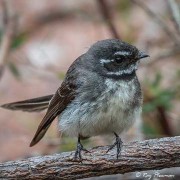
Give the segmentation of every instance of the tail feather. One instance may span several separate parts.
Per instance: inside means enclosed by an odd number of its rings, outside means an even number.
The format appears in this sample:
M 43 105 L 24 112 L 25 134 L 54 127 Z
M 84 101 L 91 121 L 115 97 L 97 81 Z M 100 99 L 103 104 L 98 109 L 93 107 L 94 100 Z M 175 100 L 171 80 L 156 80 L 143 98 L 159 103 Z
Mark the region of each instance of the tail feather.
M 19 110 L 23 111 L 32 112 L 41 111 L 48 108 L 49 104 L 50 101 L 53 96 L 54 95 L 49 95 L 41 97 L 25 100 L 11 103 L 8 103 L 0 106 L 3 108 L 13 110 Z

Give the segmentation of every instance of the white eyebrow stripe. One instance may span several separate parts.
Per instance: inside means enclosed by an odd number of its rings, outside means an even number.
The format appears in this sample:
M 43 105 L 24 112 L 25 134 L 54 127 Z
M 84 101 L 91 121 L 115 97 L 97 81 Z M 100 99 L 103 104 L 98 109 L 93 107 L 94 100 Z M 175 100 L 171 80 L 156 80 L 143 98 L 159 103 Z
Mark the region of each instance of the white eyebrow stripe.
M 115 60 L 105 59 L 101 59 L 100 62 L 102 64 L 106 64 L 114 61 Z
M 126 55 L 130 55 L 131 53 L 127 51 L 119 51 L 114 54 L 115 55 L 124 55 L 122 56 Z

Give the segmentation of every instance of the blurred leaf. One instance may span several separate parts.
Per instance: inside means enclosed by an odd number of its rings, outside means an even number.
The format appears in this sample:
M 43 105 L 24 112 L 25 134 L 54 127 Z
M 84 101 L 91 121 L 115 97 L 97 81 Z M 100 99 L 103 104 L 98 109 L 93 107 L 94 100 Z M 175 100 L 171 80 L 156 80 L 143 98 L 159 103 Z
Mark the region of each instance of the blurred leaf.
M 0 30 L 0 41 L 1 43 L 3 33 L 1 29 Z
M 180 79 L 180 69 L 179 70 L 178 69 L 176 73 L 177 77 L 179 77 Z
M 155 136 L 159 134 L 157 130 L 149 125 L 150 124 L 144 123 L 143 124 L 143 131 L 146 136 L 151 136 L 151 135 Z
M 73 152 L 76 148 L 77 142 L 77 138 L 67 137 L 69 136 L 64 136 L 61 141 L 60 147 L 60 151 L 72 151 L 73 149 Z M 87 146 L 89 143 L 90 142 L 89 139 L 85 139 L 87 140 L 81 140 L 81 144 L 82 143 L 84 147 L 88 147 Z
M 117 4 L 117 8 L 119 12 L 126 16 L 129 15 L 128 11 L 130 11 L 131 5 L 130 7 L 131 2 L 130 1 L 122 0 L 124 1 L 120 0 L 119 0 Z
M 150 103 L 145 103 L 143 106 L 143 112 L 146 113 L 151 112 L 156 110 L 156 106 L 154 102 L 148 102 Z
M 155 79 L 152 83 L 153 88 L 154 87 L 158 87 L 160 84 L 162 79 L 162 75 L 159 73 L 157 73 Z
M 57 75 L 59 79 L 62 79 L 60 80 L 64 79 L 65 75 L 65 73 L 63 72 L 59 72 Z
M 170 90 L 166 90 L 162 91 L 159 95 L 156 100 L 157 100 L 157 104 L 156 102 L 157 106 L 158 106 L 158 105 L 163 107 L 167 110 L 169 110 L 172 106 L 172 100 L 174 96 L 174 92 Z
M 11 47 L 13 49 L 17 48 L 23 44 L 26 40 L 26 36 L 23 34 L 22 34 L 18 36 L 13 40 Z
M 163 107 L 167 110 L 169 110 L 172 106 L 172 101 L 175 96 L 175 90 L 171 88 L 172 89 L 164 89 L 161 87 L 162 75 L 159 73 L 157 73 L 154 80 L 152 82 L 147 79 L 146 79 L 145 83 L 148 88 L 147 88 L 149 92 L 148 98 L 149 98 L 148 102 L 144 103 L 143 110 L 144 113 L 151 112 L 155 111 L 159 106 Z
M 20 79 L 21 76 L 19 71 L 17 67 L 14 63 L 10 62 L 9 61 L 8 66 L 12 74 L 18 79 Z
M 164 107 L 167 111 L 168 110 L 172 108 L 172 101 L 174 97 L 175 94 L 174 91 L 168 90 L 162 90 L 160 93 L 155 96 L 152 100 L 148 102 L 143 105 L 143 112 L 146 112 L 144 113 L 155 111 L 158 106 Z
M 180 76 L 180 71 L 179 69 L 176 73 L 175 81 L 175 85 L 176 97 L 178 99 L 180 99 L 180 80 L 179 82 Z
M 63 151 L 71 151 L 75 149 L 76 143 L 77 140 L 74 138 L 67 137 L 63 137 L 61 141 L 60 150 Z

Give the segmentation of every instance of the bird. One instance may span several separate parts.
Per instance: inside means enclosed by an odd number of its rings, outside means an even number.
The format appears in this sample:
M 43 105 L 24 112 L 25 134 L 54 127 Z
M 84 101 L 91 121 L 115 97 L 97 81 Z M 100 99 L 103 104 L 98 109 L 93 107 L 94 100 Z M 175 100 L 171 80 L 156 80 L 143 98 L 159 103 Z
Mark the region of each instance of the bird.
M 30 144 L 30 147 L 38 143 L 43 137 L 47 131 L 54 119 L 58 116 L 58 125 L 60 132 L 61 132 L 73 137 L 77 137 L 77 147 L 74 156 L 75 159 L 82 160 L 82 151 L 88 152 L 80 141 L 94 136 L 114 134 L 115 138 L 114 144 L 110 145 L 107 151 L 108 152 L 116 147 L 116 158 L 118 159 L 121 153 L 123 143 L 120 137 L 120 134 L 131 127 L 136 119 L 141 115 L 143 100 L 141 87 L 136 74 L 140 60 L 150 56 L 129 43 L 116 39 L 105 39 L 96 42 L 83 54 L 74 61 L 68 69 L 64 79 L 60 86 L 54 94 L 26 100 L 5 104 L 0 107 L 12 110 L 19 110 L 31 112 L 47 109 L 46 114 L 39 125 L 35 134 Z

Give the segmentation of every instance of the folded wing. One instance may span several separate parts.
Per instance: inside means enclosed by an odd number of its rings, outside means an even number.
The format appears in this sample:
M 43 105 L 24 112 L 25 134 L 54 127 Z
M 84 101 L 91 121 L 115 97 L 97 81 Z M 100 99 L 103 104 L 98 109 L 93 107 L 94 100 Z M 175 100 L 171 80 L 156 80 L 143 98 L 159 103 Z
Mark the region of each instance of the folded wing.
M 66 107 L 74 98 L 75 96 L 75 85 L 70 82 L 64 81 L 61 86 L 56 92 L 52 98 L 51 100 L 47 111 L 46 114 L 42 120 L 35 134 L 35 135 L 30 144 L 30 146 L 33 146 L 39 142 L 45 134 L 52 122 Z

